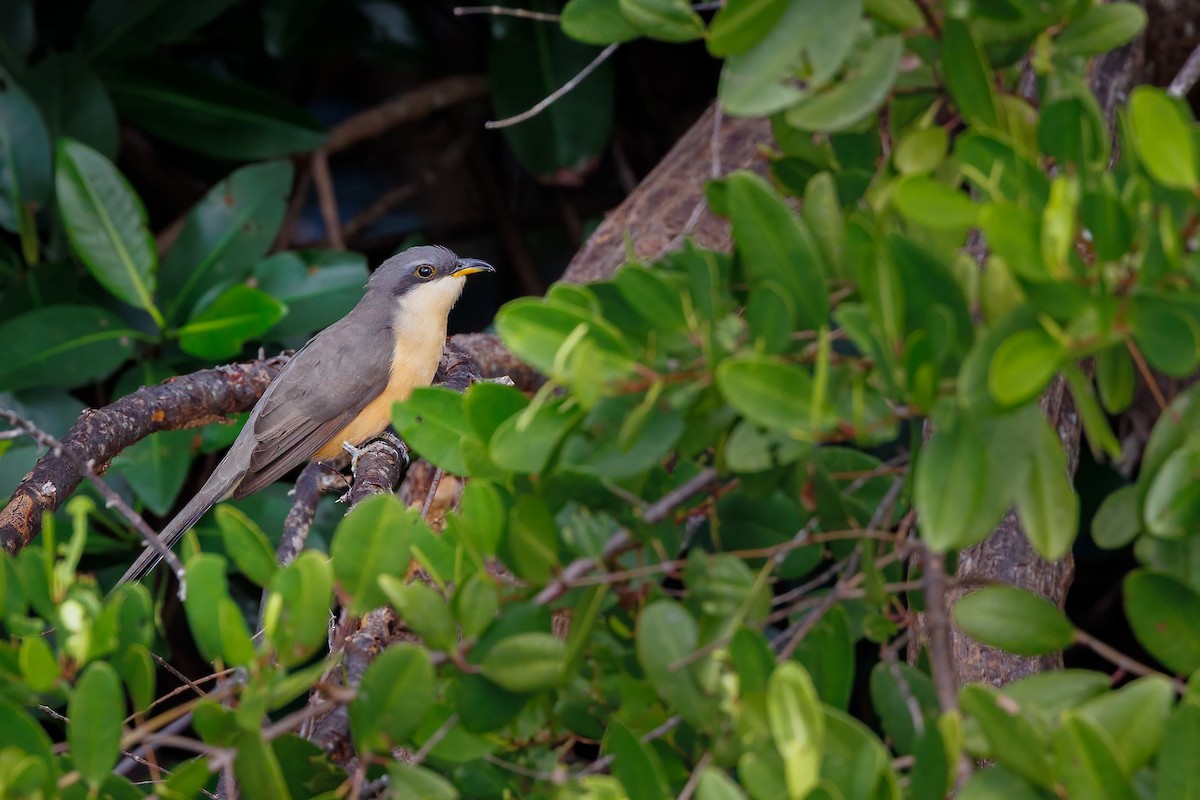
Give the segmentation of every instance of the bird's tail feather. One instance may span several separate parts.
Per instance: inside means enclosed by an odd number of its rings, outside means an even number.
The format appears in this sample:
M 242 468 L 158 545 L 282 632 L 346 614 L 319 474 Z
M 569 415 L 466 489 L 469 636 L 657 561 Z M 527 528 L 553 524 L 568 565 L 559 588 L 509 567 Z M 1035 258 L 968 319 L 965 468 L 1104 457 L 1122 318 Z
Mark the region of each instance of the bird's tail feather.
M 223 482 L 216 484 L 211 480 L 184 507 L 159 534 L 159 539 L 168 550 L 216 503 L 220 501 L 228 491 L 230 482 Z M 159 551 L 147 544 L 143 551 L 118 582 L 117 586 L 139 580 L 154 568 L 163 557 Z

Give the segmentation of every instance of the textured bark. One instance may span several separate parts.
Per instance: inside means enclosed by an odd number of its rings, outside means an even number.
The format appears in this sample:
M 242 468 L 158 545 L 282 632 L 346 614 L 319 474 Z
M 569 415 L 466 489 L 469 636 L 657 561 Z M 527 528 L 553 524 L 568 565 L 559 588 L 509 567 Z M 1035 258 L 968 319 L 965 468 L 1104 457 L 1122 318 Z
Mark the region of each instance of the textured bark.
M 766 119 L 719 116 L 715 102 L 624 201 L 609 214 L 572 260 L 563 276 L 566 281 L 584 282 L 608 279 L 627 258 L 626 243 L 631 243 L 634 255 L 641 259 L 651 259 L 678 245 L 688 235 L 705 247 L 726 250 L 730 248 L 729 225 L 709 212 L 705 200 L 704 185 L 706 181 L 737 169 L 747 168 L 765 174 L 767 163 L 760 150 L 761 145 L 771 142 L 770 124 Z

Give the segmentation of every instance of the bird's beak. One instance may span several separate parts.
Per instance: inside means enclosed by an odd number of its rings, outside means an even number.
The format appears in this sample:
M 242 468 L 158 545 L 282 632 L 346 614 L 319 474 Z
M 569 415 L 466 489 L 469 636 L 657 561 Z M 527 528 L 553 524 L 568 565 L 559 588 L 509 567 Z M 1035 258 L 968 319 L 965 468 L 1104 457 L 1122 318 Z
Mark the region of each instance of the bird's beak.
M 472 274 L 482 272 L 495 272 L 495 268 L 489 264 L 481 260 L 468 258 L 463 258 L 458 260 L 457 266 L 450 274 L 457 277 L 465 277 Z

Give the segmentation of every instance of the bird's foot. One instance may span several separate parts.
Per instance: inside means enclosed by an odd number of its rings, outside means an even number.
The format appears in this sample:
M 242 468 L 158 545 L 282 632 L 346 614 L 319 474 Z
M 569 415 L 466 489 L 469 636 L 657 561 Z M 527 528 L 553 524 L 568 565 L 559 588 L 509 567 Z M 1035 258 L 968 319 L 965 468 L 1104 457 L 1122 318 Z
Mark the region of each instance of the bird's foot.
M 351 464 L 350 464 L 352 475 L 356 476 L 358 462 L 362 455 L 366 452 L 366 448 L 359 448 L 353 445 L 348 441 L 343 441 L 342 447 L 351 457 Z

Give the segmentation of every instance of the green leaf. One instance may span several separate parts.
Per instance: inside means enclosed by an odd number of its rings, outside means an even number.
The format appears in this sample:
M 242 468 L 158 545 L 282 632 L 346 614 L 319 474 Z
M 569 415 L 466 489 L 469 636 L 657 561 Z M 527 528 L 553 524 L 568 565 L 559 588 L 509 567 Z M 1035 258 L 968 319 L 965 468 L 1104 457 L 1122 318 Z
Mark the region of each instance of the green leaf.
M 1137 4 L 1128 2 L 1113 2 L 1094 5 L 1086 9 L 1084 13 L 1071 22 L 1055 39 L 1055 46 L 1061 53 L 1074 56 L 1097 56 L 1120 47 L 1136 38 L 1146 26 L 1147 12 Z
M 1079 521 L 1079 499 L 1074 490 L 1068 470 L 1067 457 L 1059 437 L 1045 418 L 1036 419 L 1030 414 L 1031 428 L 1026 431 L 1028 473 L 1026 479 L 1016 485 L 1015 503 L 1026 537 L 1040 556 L 1048 561 L 1056 561 L 1069 553 L 1078 531 Z
M 697 785 L 696 800 L 748 800 L 747 795 L 724 771 L 713 767 L 708 767 L 704 771 Z
M 802 329 L 814 330 L 827 323 L 829 315 L 828 295 L 818 249 L 805 223 L 794 215 L 778 192 L 757 175 L 747 171 L 739 171 L 727 176 L 726 183 L 737 255 L 753 285 L 767 281 L 779 284 L 791 297 L 797 311 L 797 321 Z
M 613 720 L 606 731 L 602 744 L 602 752 L 613 757 L 612 772 L 621 782 L 629 800 L 667 800 L 675 794 L 670 789 L 661 760 L 653 748 L 641 742 L 619 721 Z
M 1018 413 L 998 418 L 958 416 L 945 421 L 937 420 L 937 430 L 923 450 L 916 467 L 914 499 L 921 516 L 921 534 L 931 548 L 943 552 L 972 545 L 986 537 L 1008 509 L 1020 483 L 1026 479 L 1027 468 L 1023 454 L 1014 451 L 1012 445 L 1026 434 Z M 979 459 L 980 452 L 995 454 L 993 458 Z
M 745 52 L 769 34 L 789 5 L 790 0 L 731 0 L 720 8 L 712 20 L 706 41 L 709 52 L 716 57 L 724 57 Z
M 895 186 L 892 199 L 898 211 L 907 219 L 920 225 L 935 229 L 961 230 L 975 225 L 981 209 L 964 191 L 924 175 L 913 175 L 900 180 Z
M 1033 674 L 1004 686 L 1001 690 L 1001 694 L 1016 702 L 1022 712 L 1030 712 L 1047 722 L 1052 722 L 1058 719 L 1063 712 L 1073 709 L 1093 699 L 1109 693 L 1112 681 L 1106 674 L 1088 670 L 1068 669 Z
M 560 23 L 565 34 L 578 41 L 593 45 L 605 45 L 637 38 L 640 34 L 639 30 L 627 21 L 621 13 L 618 0 L 568 0 L 562 11 Z
M 704 22 L 692 8 L 689 0 L 619 0 L 619 8 L 626 19 L 644 34 L 652 38 L 670 42 L 685 42 L 700 38 L 704 31 Z
M 156 665 L 148 648 L 140 643 L 134 643 L 124 647 L 117 655 L 116 664 L 129 695 L 134 709 L 140 711 L 147 710 L 155 698 L 155 687 Z
M 1200 472 L 1200 441 L 1190 440 L 1184 446 L 1174 451 L 1150 477 L 1144 498 L 1142 515 L 1145 527 L 1151 534 L 1164 538 L 1178 539 L 1193 534 L 1200 519 L 1200 483 L 1196 480 Z
M 446 529 L 457 536 L 458 540 L 473 550 L 481 565 L 486 558 L 495 554 L 505 528 L 507 509 L 496 487 L 485 480 L 476 479 L 467 483 L 460 502 L 459 513 L 446 516 Z
M 260 730 L 239 730 L 234 763 L 234 773 L 241 795 L 249 800 L 292 800 L 281 765 L 270 744 L 265 741 Z
M 1134 295 L 1129 302 L 1129 323 L 1136 343 L 1142 354 L 1151 366 L 1173 377 L 1183 377 L 1191 374 L 1200 360 L 1197 325 L 1193 318 L 1177 303 L 1161 297 L 1145 295 Z
M 933 172 L 945 159 L 949 148 L 949 136 L 945 129 L 937 125 L 922 128 L 910 128 L 901 135 L 892 153 L 893 164 L 901 175 L 921 175 Z
M 260 262 L 253 269 L 252 274 L 256 287 L 288 306 L 288 313 L 267 332 L 274 339 L 289 339 L 293 337 L 308 337 L 339 320 L 352 310 L 362 297 L 369 274 L 365 257 L 357 253 L 333 250 L 310 250 L 278 253 Z
M 45 639 L 34 635 L 21 640 L 18 656 L 21 676 L 30 689 L 36 692 L 48 692 L 57 684 L 61 674 L 61 669 L 52 649 Z
M 1011 202 L 991 202 L 984 206 L 980 218 L 980 223 L 988 243 L 994 253 L 1003 259 L 1006 266 L 1017 275 L 1030 281 L 1045 281 L 1049 279 L 1049 274 L 1044 263 L 1040 244 L 1042 220 L 1027 209 Z
M 268 639 L 275 648 L 280 661 L 284 666 L 302 663 L 309 658 L 316 649 L 326 644 L 328 631 L 328 616 L 333 590 L 333 567 L 327 557 L 315 551 L 305 550 L 290 564 L 275 572 L 271 580 L 264 617 L 264 628 Z
M 223 291 L 211 303 L 195 314 L 177 331 L 180 347 L 189 354 L 204 359 L 222 359 L 237 356 L 248 341 L 260 337 L 285 315 L 286 309 L 281 303 L 258 289 L 242 284 L 236 284 Z
M 1034 656 L 1056 652 L 1069 646 L 1074 641 L 1074 627 L 1052 603 L 1024 589 L 1007 585 L 991 585 L 965 596 L 956 602 L 953 612 L 955 624 L 973 638 L 981 642 L 1019 655 Z
M 518 160 L 530 173 L 544 181 L 577 185 L 593 160 L 599 156 L 607 145 L 612 130 L 614 78 L 613 67 L 611 61 L 600 65 L 574 88 L 536 116 L 501 131 Z M 560 30 L 542 22 L 516 21 L 494 36 L 488 56 L 488 74 L 492 104 L 498 117 L 503 118 L 522 113 L 575 77 L 598 56 L 598 49 L 571 39 Z
M 1176 696 L 1171 681 L 1160 675 L 1150 675 L 1139 678 L 1115 691 L 1105 692 L 1081 705 L 1075 713 L 1105 734 L 1114 747 L 1117 762 L 1122 766 L 1124 774 L 1132 775 L 1156 754 L 1163 739 L 1165 726 Z
M 221 531 L 224 548 L 239 570 L 258 586 L 265 588 L 279 568 L 275 553 L 264 534 L 257 524 L 242 512 L 230 505 L 222 504 L 215 509 L 215 517 Z
M 282 99 L 280 95 L 176 61 L 159 60 L 113 71 L 105 80 L 123 120 L 146 132 L 188 149 L 219 159 L 238 160 L 269 159 L 313 150 L 325 144 L 327 136 L 311 115 Z
M 1111 427 L 1107 416 L 1097 400 L 1092 383 L 1074 361 L 1068 360 L 1062 364 L 1062 373 L 1066 378 L 1089 444 L 1094 454 L 1105 453 L 1114 460 L 1121 457 L 1122 447 Z
M 499 606 L 499 593 L 491 578 L 481 571 L 469 578 L 455 593 L 452 604 L 455 614 L 462 628 L 464 637 L 474 638 L 479 636 L 491 623 L 496 616 Z
M 1129 103 L 1129 121 L 1133 135 L 1132 144 L 1142 165 L 1153 179 L 1165 187 L 1193 191 L 1200 185 L 1200 170 L 1197 163 L 1195 126 L 1190 114 L 1179 101 L 1168 96 L 1163 90 L 1147 86 L 1137 86 L 1131 93 Z
M 786 661 L 777 665 L 768 680 L 767 697 L 768 726 L 779 754 L 783 760 L 788 793 L 792 797 L 804 797 L 819 781 L 825 730 L 825 717 L 811 679 L 805 669 L 796 662 Z
M 685 607 L 673 600 L 657 600 L 646 607 L 639 617 L 636 634 L 637 658 L 650 684 L 673 712 L 678 713 L 693 726 L 702 730 L 711 722 L 715 710 L 711 699 L 702 692 L 691 664 L 676 665 L 683 659 L 692 659 L 699 646 L 699 635 L 696 623 Z
M 993 91 L 993 76 L 985 54 L 965 22 L 954 18 L 947 18 L 944 24 L 942 43 L 942 71 L 951 96 L 963 117 L 969 124 L 991 128 L 998 127 L 998 118 Z
M 1054 777 L 1054 769 L 1050 754 L 1050 742 L 1020 709 L 1014 709 L 1011 702 L 1001 697 L 991 688 L 976 684 L 963 687 L 959 694 L 961 708 L 978 722 L 990 746 L 989 753 L 1001 765 L 1044 788 L 1051 787 Z
M 803 130 L 827 132 L 836 132 L 853 128 L 877 110 L 886 99 L 897 77 L 904 48 L 902 39 L 898 36 L 884 36 L 873 42 L 862 57 L 861 61 L 843 80 L 833 83 L 829 89 L 805 98 L 786 112 L 786 119 L 789 125 Z
M 163 517 L 170 511 L 187 478 L 194 454 L 195 432 L 190 430 L 158 431 L 122 451 L 113 461 L 110 468 L 114 474 L 120 474 L 125 477 L 135 495 L 155 513 Z
M 392 420 L 397 432 L 415 451 L 435 465 L 452 474 L 468 475 L 469 471 L 462 453 L 463 433 L 469 429 L 464 408 L 463 394 L 441 387 L 417 387 L 408 399 L 394 406 Z
M 540 473 L 544 471 L 563 438 L 583 417 L 582 412 L 565 408 L 562 404 L 542 405 L 532 415 L 524 412 L 512 416 L 499 425 L 489 443 L 488 452 L 491 460 L 502 469 L 520 473 Z
M 493 646 L 480 663 L 481 672 L 484 677 L 505 689 L 519 693 L 533 693 L 552 688 L 558 685 L 562 679 L 562 669 L 565 653 L 565 644 L 551 634 L 538 632 L 518 633 L 503 639 Z
M 145 209 L 133 189 L 112 163 L 98 152 L 78 142 L 64 138 L 58 141 L 55 180 L 59 209 L 72 249 L 96 279 L 114 296 L 149 313 L 159 328 L 163 327 L 164 321 L 153 301 L 157 263 L 155 244 L 148 227 Z
M 585 340 L 597 347 L 603 355 L 626 358 L 626 347 L 620 332 L 597 314 L 558 301 L 533 298 L 522 298 L 505 304 L 496 315 L 495 325 L 506 346 L 519 358 L 548 376 L 553 376 L 562 370 L 560 352 L 569 339 L 577 344 Z
M 927 729 L 937 717 L 939 712 L 936 690 L 928 675 L 914 667 L 902 662 L 878 662 L 871 671 L 869 687 L 872 704 L 880 718 L 884 733 L 890 737 L 897 752 L 903 754 L 913 754 L 920 741 L 917 725 L 923 725 Z
M 111 160 L 117 157 L 119 131 L 115 108 L 98 76 L 77 52 L 65 53 L 53 53 L 41 60 L 28 74 L 28 90 L 42 110 L 50 130 L 51 141 L 65 135 L 89 146 Z
M 1138 488 L 1134 485 L 1128 485 L 1120 488 L 1105 497 L 1092 520 L 1091 532 L 1092 538 L 1096 545 L 1104 549 L 1118 549 L 1131 543 L 1141 531 Z
M 51 138 L 41 114 L 31 98 L 4 68 L 0 68 L 0 226 L 20 236 L 24 258 L 28 264 L 38 261 L 38 234 L 34 216 L 38 209 L 44 207 L 50 198 L 52 183 L 52 159 Z
M 187 593 L 185 603 L 185 610 L 189 626 L 197 646 L 203 656 L 210 662 L 218 660 L 223 653 L 222 624 L 218 613 L 223 601 L 229 600 L 225 571 L 226 565 L 225 558 L 212 554 L 200 554 L 190 559 L 186 565 Z
M 1125 612 L 1136 639 L 1149 653 L 1175 673 L 1190 674 L 1200 667 L 1200 595 L 1180 581 L 1167 575 L 1136 569 L 1126 577 L 1124 583 L 1124 602 Z
M 1134 791 L 1128 776 L 1119 766 L 1119 757 L 1103 736 L 1085 720 L 1068 714 L 1054 734 L 1054 752 L 1059 768 L 1059 778 L 1067 797 L 1103 797 L 1115 800 L 1133 800 L 1139 796 Z
M 251 635 L 240 608 L 230 597 L 226 596 L 221 599 L 217 608 L 221 642 L 221 655 L 226 664 L 247 668 L 254 660 L 255 650 Z
M 519 577 L 538 583 L 548 582 L 554 570 L 559 566 L 557 525 L 544 498 L 540 495 L 526 494 L 518 498 L 509 511 L 507 528 L 501 544 L 503 560 Z
M 813 34 L 813 21 L 816 17 L 814 0 L 789 0 L 782 15 L 761 40 L 746 52 L 733 55 L 726 60 L 721 73 L 718 89 L 718 98 L 725 112 L 737 116 L 763 116 L 777 112 L 793 105 L 806 95 L 806 90 L 797 87 L 794 78 L 802 50 Z
M 132 355 L 138 333 L 130 329 L 118 316 L 95 306 L 57 305 L 31 310 L 0 323 L 0 389 L 11 391 L 36 387 L 72 388 L 109 375 Z
M 1105 410 L 1111 414 L 1118 414 L 1129 408 L 1133 401 L 1136 382 L 1134 363 L 1128 349 L 1121 344 L 1101 351 L 1095 355 L 1095 381 L 1099 396 Z
M 1158 753 L 1155 789 L 1157 800 L 1183 800 L 1196 796 L 1200 789 L 1200 762 L 1192 756 L 1200 745 L 1200 706 L 1184 701 L 1178 705 L 1168 720 L 1161 748 Z
M 79 771 L 86 783 L 94 789 L 104 783 L 114 766 L 121 751 L 122 724 L 125 714 L 124 694 L 116 671 L 107 662 L 95 662 L 87 666 L 73 691 L 68 706 L 67 715 L 70 722 L 67 733 L 74 768 Z
M 234 0 L 197 0 L 182 7 L 170 0 L 141 0 L 132 3 L 128 0 L 99 0 L 89 6 L 83 20 L 82 46 L 89 59 L 114 58 L 150 51 L 161 44 L 179 41 L 214 18 L 231 5 Z
M 446 602 L 435 590 L 421 582 L 405 583 L 402 578 L 391 575 L 381 575 L 379 579 L 380 586 L 397 612 L 411 630 L 423 639 L 430 649 L 454 652 L 458 643 L 457 628 Z
M 360 614 L 384 604 L 387 599 L 377 580 L 382 575 L 402 576 L 407 574 L 410 561 L 410 548 L 415 529 L 424 526 L 417 509 L 405 509 L 394 495 L 386 494 L 368 498 L 353 509 L 337 527 L 330 549 L 335 578 L 352 599 L 351 613 Z
M 350 724 L 356 747 L 375 753 L 387 753 L 391 747 L 408 744 L 433 707 L 436 698 L 434 678 L 435 672 L 427 651 L 413 644 L 401 643 L 390 647 L 371 662 L 349 707 Z
M 438 773 L 420 766 L 416 766 L 399 761 L 391 761 L 388 768 L 389 794 L 397 800 L 457 800 L 460 796 L 458 789 L 448 780 Z
M 801 367 L 767 356 L 744 356 L 724 360 L 717 369 L 717 385 L 727 402 L 747 418 L 764 426 L 794 432 L 810 429 L 812 384 L 807 372 Z
M 254 264 L 267 252 L 274 241 L 284 214 L 292 183 L 293 168 L 290 162 L 283 160 L 250 165 L 236 170 L 214 186 L 190 211 L 176 240 L 162 262 L 159 272 L 159 289 L 169 322 L 182 319 L 201 297 L 215 286 L 244 279 Z
M 848 708 L 855 681 L 855 641 L 851 633 L 849 616 L 843 606 L 837 605 L 828 612 L 812 627 L 794 650 L 793 658 L 807 669 L 821 699 L 828 706 L 842 710 Z

